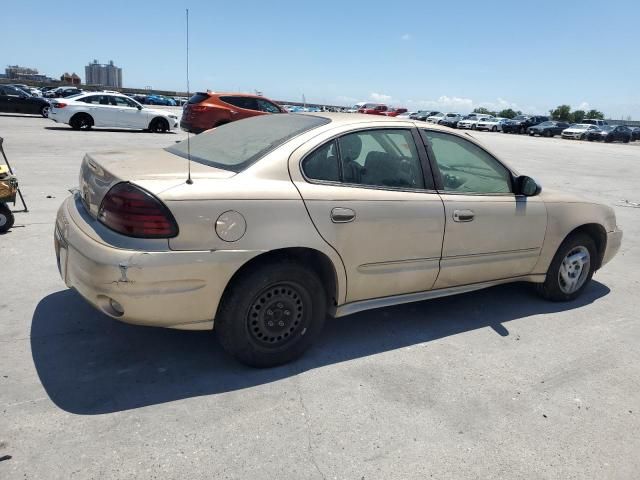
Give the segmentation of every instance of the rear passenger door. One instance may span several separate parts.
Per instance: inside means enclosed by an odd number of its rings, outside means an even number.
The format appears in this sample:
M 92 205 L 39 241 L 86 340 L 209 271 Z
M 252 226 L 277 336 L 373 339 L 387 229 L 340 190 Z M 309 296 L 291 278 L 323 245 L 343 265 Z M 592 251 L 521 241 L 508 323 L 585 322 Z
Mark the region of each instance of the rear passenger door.
M 321 235 L 340 255 L 345 266 L 347 279 L 347 302 L 425 291 L 431 289 L 438 274 L 444 226 L 443 203 L 433 188 L 433 180 L 424 149 L 414 128 L 381 127 L 338 134 L 326 133 L 330 138 L 319 138 L 313 147 L 302 147 L 290 157 L 290 168 L 292 179 L 300 192 L 312 220 Z
M 511 172 L 488 152 L 461 136 L 438 131 L 421 129 L 421 134 L 432 160 L 436 183 L 444 204 L 446 223 L 439 277 L 434 288 L 443 288 L 522 276 L 531 273 L 537 262 L 545 237 L 547 218 L 546 207 L 540 197 L 526 197 L 514 194 Z

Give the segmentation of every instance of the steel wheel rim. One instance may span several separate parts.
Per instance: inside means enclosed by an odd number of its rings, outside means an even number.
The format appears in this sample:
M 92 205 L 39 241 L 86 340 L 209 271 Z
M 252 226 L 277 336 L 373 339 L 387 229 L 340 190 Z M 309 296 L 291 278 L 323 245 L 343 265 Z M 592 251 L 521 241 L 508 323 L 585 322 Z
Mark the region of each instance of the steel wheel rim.
M 45 118 L 48 117 L 49 111 L 49 107 L 43 107 L 42 112 L 42 114 Z
M 578 246 L 571 249 L 562 261 L 559 268 L 558 277 L 559 286 L 562 292 L 566 294 L 572 294 L 579 290 L 584 284 L 589 274 L 590 268 L 590 254 L 588 249 L 583 246 Z
M 255 298 L 250 305 L 246 318 L 246 325 L 249 336 L 253 343 L 262 348 L 272 350 L 280 349 L 305 333 L 307 328 L 305 318 L 308 314 L 310 308 L 306 301 L 300 285 L 292 282 L 284 282 L 264 288 Z

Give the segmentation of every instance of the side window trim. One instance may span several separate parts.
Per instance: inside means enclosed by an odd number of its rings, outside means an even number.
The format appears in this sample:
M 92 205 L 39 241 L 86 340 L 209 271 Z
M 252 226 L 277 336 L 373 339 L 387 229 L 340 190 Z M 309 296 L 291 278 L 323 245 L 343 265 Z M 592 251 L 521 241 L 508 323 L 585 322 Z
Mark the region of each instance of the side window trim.
M 431 145 L 426 136 L 419 134 L 422 143 L 427 151 L 429 161 L 433 174 L 435 182 L 435 188 L 439 194 L 454 195 L 477 196 L 519 196 L 514 193 L 514 172 L 493 155 L 481 146 L 474 142 L 472 142 L 475 146 L 483 151 L 493 159 L 498 164 L 504 168 L 509 174 L 509 182 L 510 192 L 498 193 L 464 192 L 448 191 L 444 190 L 444 186 L 441 172 L 437 164 Z M 427 128 L 420 128 L 420 130 L 427 132 L 431 131 L 437 133 L 447 135 L 452 137 L 456 137 L 456 135 Z
M 431 158 L 425 158 L 424 144 L 417 127 L 401 126 L 402 127 L 388 126 L 383 127 L 370 127 L 337 134 L 333 136 L 303 156 L 300 160 L 298 166 L 303 178 L 307 183 L 337 186 L 343 186 L 351 188 L 361 188 L 379 190 L 405 192 L 432 193 L 439 193 L 437 188 L 435 172 L 431 165 Z M 361 132 L 373 130 L 385 130 L 392 129 L 410 131 L 414 141 L 420 162 L 425 188 L 417 188 L 395 187 L 344 182 L 343 164 L 341 155 L 339 138 L 346 135 Z M 313 179 L 308 177 L 304 171 L 303 164 L 308 157 L 331 142 L 335 142 L 336 153 L 338 158 L 340 181 L 333 181 Z M 425 170 L 425 161 L 427 168 Z

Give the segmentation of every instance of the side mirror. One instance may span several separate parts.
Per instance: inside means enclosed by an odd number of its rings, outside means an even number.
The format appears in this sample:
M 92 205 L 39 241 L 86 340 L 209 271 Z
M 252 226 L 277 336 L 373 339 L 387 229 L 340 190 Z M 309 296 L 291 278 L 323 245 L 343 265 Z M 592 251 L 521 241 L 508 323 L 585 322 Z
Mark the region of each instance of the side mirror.
M 137 109 L 140 110 L 142 110 L 143 107 L 141 105 L 137 105 Z
M 516 180 L 517 193 L 528 197 L 535 196 L 539 194 L 542 189 L 540 185 L 532 178 L 527 176 L 519 176 Z

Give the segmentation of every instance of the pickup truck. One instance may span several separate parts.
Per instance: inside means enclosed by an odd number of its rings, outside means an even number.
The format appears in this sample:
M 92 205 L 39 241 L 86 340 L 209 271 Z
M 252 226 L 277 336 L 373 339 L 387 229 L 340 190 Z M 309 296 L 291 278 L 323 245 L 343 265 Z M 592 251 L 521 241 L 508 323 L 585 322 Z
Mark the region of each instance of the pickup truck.
M 375 115 L 385 115 L 388 110 L 388 106 L 381 104 L 365 104 L 362 108 L 358 110 L 358 113 L 370 114 Z

